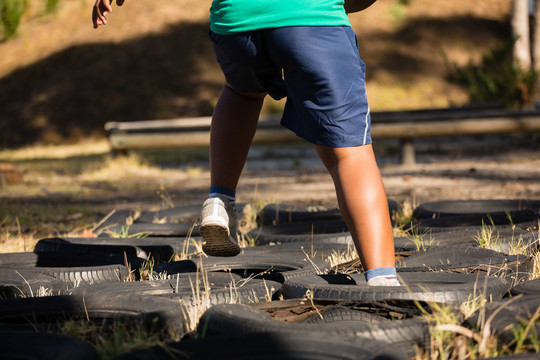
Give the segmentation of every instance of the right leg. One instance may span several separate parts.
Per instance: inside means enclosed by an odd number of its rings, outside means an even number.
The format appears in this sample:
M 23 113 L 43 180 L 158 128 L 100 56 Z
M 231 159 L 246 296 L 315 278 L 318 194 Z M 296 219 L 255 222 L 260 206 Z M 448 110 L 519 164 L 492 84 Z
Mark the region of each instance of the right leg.
M 210 157 L 211 189 L 221 189 L 234 194 L 239 178 L 244 166 L 253 137 L 255 133 L 265 94 L 245 93 L 240 93 L 234 90 L 229 86 L 225 86 L 215 109 L 212 120 L 210 139 Z M 212 196 L 204 203 L 201 218 L 200 233 L 204 240 L 203 250 L 207 255 L 216 256 L 236 256 L 240 251 L 236 238 L 237 220 L 236 211 L 225 196 Z

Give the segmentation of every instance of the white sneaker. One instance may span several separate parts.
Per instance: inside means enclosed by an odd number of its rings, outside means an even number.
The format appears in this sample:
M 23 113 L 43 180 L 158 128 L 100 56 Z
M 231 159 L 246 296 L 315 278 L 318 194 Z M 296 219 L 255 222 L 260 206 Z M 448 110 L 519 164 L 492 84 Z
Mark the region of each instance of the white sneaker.
M 225 257 L 238 255 L 240 252 L 240 248 L 235 238 L 237 230 L 237 216 L 235 208 L 230 204 L 228 200 L 219 196 L 207 198 L 202 207 L 200 233 L 203 239 L 203 251 L 210 256 L 218 256 Z
M 397 278 L 392 278 L 388 279 L 383 276 L 378 276 L 369 280 L 367 283 L 368 286 L 401 286 L 401 284 Z

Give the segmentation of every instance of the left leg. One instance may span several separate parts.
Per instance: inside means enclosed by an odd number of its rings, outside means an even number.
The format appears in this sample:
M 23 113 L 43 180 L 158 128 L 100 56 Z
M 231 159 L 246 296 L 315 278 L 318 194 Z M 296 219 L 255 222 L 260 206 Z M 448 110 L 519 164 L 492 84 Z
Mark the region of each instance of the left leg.
M 315 149 L 334 181 L 338 202 L 342 216 L 347 224 L 365 270 L 387 267 L 395 267 L 394 244 L 387 199 L 382 180 L 371 145 L 366 145 L 351 147 L 337 148 L 315 145 Z

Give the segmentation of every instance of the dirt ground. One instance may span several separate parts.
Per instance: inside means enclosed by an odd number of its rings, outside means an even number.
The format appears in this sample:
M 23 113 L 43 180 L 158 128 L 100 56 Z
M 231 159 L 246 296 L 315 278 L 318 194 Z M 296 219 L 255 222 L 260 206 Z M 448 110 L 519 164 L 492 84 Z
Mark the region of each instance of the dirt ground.
M 90 229 L 112 210 L 149 211 L 172 207 L 201 204 L 207 195 L 209 180 L 207 149 L 201 149 L 203 155 L 187 161 L 180 160 L 155 162 L 150 166 L 123 167 L 114 161 L 104 171 L 99 168 L 85 175 L 90 159 L 78 156 L 62 160 L 16 161 L 24 176 L 23 183 L 0 187 L 0 234 L 22 234 L 36 239 L 47 236 L 81 236 L 84 229 Z M 390 141 L 375 141 L 374 148 L 388 196 L 392 200 L 413 206 L 432 201 L 478 199 L 540 199 L 540 140 L 537 136 L 484 136 L 419 140 L 415 142 L 417 164 L 413 165 L 400 165 L 399 143 Z M 252 147 L 237 190 L 237 201 L 258 206 L 271 202 L 301 206 L 337 207 L 333 183 L 312 147 L 305 143 L 295 144 Z M 108 163 L 105 153 L 94 158 L 93 163 L 101 166 Z M 73 163 L 77 169 L 68 170 Z
M 400 165 L 398 144 L 384 143 L 375 143 L 375 149 L 388 197 L 399 202 L 409 201 L 414 204 L 439 200 L 484 199 L 540 199 L 540 148 L 538 139 L 515 136 L 480 136 L 455 139 L 433 139 L 416 142 L 417 161 L 416 165 Z M 254 147 L 251 152 L 238 188 L 238 199 L 245 202 L 257 200 L 270 201 L 300 205 L 320 205 L 331 206 L 336 204 L 332 181 L 322 166 L 313 149 L 309 146 L 292 148 L 278 146 L 273 148 Z M 200 195 L 197 191 L 190 190 L 198 187 L 195 183 L 191 185 L 185 183 L 185 189 L 192 195 Z M 182 195 L 183 199 L 188 200 L 188 193 Z

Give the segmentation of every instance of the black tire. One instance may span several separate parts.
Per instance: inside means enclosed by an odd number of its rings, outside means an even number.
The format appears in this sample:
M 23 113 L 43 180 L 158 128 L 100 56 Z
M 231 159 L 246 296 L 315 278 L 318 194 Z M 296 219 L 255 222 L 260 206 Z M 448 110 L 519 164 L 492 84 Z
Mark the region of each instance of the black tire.
M 92 267 L 96 266 L 117 265 L 125 265 L 125 257 L 122 255 L 108 255 L 92 253 L 87 253 L 83 255 L 79 252 L 44 252 L 40 253 L 26 252 L 21 253 L 12 253 L 0 254 L 0 268 L 7 268 L 11 267 L 24 268 L 39 268 L 48 267 L 52 268 L 65 267 L 80 267 L 87 266 Z M 141 261 L 131 265 L 139 266 Z M 137 258 L 129 258 L 131 263 Z
M 424 348 L 428 347 L 429 331 L 427 323 L 419 319 L 413 319 L 398 321 L 392 321 L 368 324 L 364 322 L 348 322 L 344 324 L 335 323 L 331 324 L 285 323 L 274 320 L 264 313 L 249 306 L 231 304 L 233 305 L 216 305 L 207 310 L 200 319 L 197 329 L 197 334 L 202 337 L 211 336 L 218 336 L 232 333 L 237 334 L 264 333 L 274 334 L 275 333 L 286 334 L 290 333 L 299 334 L 320 333 L 326 335 L 337 335 L 355 338 L 354 342 L 378 341 L 397 346 L 410 355 L 414 355 L 414 344 L 418 345 Z
M 186 253 L 186 256 L 195 256 L 198 252 L 197 248 L 192 244 L 192 240 L 197 242 L 197 239 L 175 238 L 107 238 L 103 237 L 93 238 L 58 238 L 47 238 L 39 240 L 35 246 L 34 252 L 39 253 L 48 252 L 97 253 L 122 256 L 125 254 L 130 258 L 139 258 L 146 259 L 150 254 L 157 263 L 170 260 L 177 254 Z
M 420 219 L 429 219 L 460 216 L 468 216 L 471 218 L 483 219 L 486 215 L 503 218 L 513 214 L 530 213 L 540 215 L 540 200 L 505 199 L 507 200 L 467 200 L 439 201 L 426 203 L 418 205 L 413 213 L 413 217 Z
M 173 278 L 161 280 L 127 282 L 115 284 L 100 284 L 81 287 L 73 289 L 73 294 L 79 296 L 90 294 L 95 297 L 116 295 L 128 298 L 133 294 L 137 294 L 141 296 L 156 296 L 180 300 L 184 305 L 190 306 L 198 303 L 202 298 L 206 301 L 206 295 L 210 304 L 217 304 L 234 302 L 247 303 L 267 301 L 273 298 L 282 285 L 276 282 L 257 279 L 244 279 L 237 275 L 226 273 L 215 273 L 207 272 L 204 276 L 199 273 L 190 273 L 178 274 Z
M 186 360 L 190 359 L 207 360 L 250 360 L 254 359 L 261 360 L 314 360 L 403 360 L 407 359 L 398 348 L 377 342 L 363 343 L 347 337 L 327 335 L 318 333 L 306 334 L 252 333 L 254 334 L 232 334 L 201 339 L 185 340 L 162 347 L 155 347 L 150 349 L 133 352 L 117 358 L 117 360 Z
M 195 259 L 159 264 L 154 267 L 155 272 L 165 272 L 169 275 L 181 273 L 202 271 L 215 272 L 230 271 L 243 277 L 248 278 L 252 277 L 265 279 L 273 281 L 282 282 L 288 279 L 308 274 L 325 273 L 330 269 L 330 264 L 325 261 L 316 259 L 311 260 L 307 260 L 305 256 L 263 255 L 255 255 L 241 254 L 237 256 L 225 258 L 213 257 Z
M 320 243 L 324 242 L 329 243 L 353 244 L 351 236 L 345 223 L 342 219 L 335 220 L 312 221 L 292 223 L 269 226 L 265 226 L 253 229 L 247 235 L 254 240 L 256 245 L 262 245 L 312 241 L 315 243 Z
M 523 353 L 521 354 L 503 355 L 491 358 L 485 358 L 482 360 L 538 360 L 540 356 L 537 352 L 535 353 Z
M 332 220 L 341 219 L 340 209 L 336 207 L 332 208 L 309 206 L 304 207 L 288 204 L 271 203 L 266 205 L 258 214 L 259 223 L 263 226 L 268 225 L 275 225 L 295 222 Z
M 530 230 L 522 229 L 518 227 L 506 226 L 493 226 L 489 225 L 484 227 L 480 226 L 470 226 L 443 228 L 423 228 L 413 229 L 413 234 L 407 237 L 399 238 L 395 238 L 396 249 L 400 247 L 405 248 L 415 248 L 415 241 L 421 244 L 420 250 L 427 248 L 438 246 L 459 246 L 463 245 L 468 246 L 478 246 L 483 231 L 488 235 L 490 232 L 493 240 L 490 249 L 497 251 L 506 253 L 519 242 L 520 247 L 527 246 L 532 252 L 540 246 L 534 235 Z
M 540 296 L 540 279 L 536 279 L 527 281 L 515 286 L 511 289 L 511 293 L 515 295 L 529 295 Z
M 314 299 L 372 301 L 395 300 L 414 300 L 431 302 L 460 304 L 468 300 L 469 296 L 474 295 L 478 296 L 485 293 L 487 297 L 496 300 L 502 298 L 509 290 L 509 283 L 503 279 L 479 274 L 460 274 L 450 273 L 398 272 L 398 276 L 404 286 L 398 287 L 371 287 L 367 285 L 363 274 L 311 275 L 287 280 L 282 284 L 281 295 L 287 299 L 304 297 L 309 289 Z
M 130 227 L 122 226 L 113 226 L 108 229 L 109 233 L 121 233 L 123 229 L 127 231 L 127 236 L 133 236 L 139 234 L 150 237 L 184 237 L 189 235 L 192 236 L 200 236 L 199 225 L 193 222 L 181 222 L 179 223 L 134 223 L 128 226 Z
M 50 275 L 40 274 L 30 271 L 5 268 L 0 271 L 0 299 L 8 299 L 22 297 L 28 297 L 39 296 L 62 293 L 66 290 L 66 284 Z
M 452 269 L 457 270 L 462 268 L 464 272 L 483 271 L 487 271 L 492 275 L 500 276 L 503 273 L 509 273 L 509 270 L 524 272 L 526 273 L 533 268 L 529 265 L 528 267 L 517 269 L 508 269 L 510 264 L 522 260 L 519 265 L 523 265 L 528 258 L 524 256 L 507 256 L 503 254 L 492 250 L 469 246 L 456 246 L 452 247 L 447 247 L 431 248 L 426 251 L 422 251 L 401 260 L 396 263 L 396 267 L 401 271 L 439 271 Z M 533 262 L 529 261 L 530 265 Z
M 260 225 L 275 225 L 295 222 L 314 221 L 337 220 L 342 218 L 338 207 L 331 208 L 312 206 L 308 207 L 304 207 L 288 204 L 271 203 L 266 205 L 260 212 L 258 215 Z M 397 212 L 398 207 L 397 202 L 389 199 L 388 204 L 391 217 Z
M 117 283 L 124 281 L 129 277 L 131 271 L 127 269 L 125 265 L 106 265 L 108 266 L 84 267 L 52 268 L 44 267 L 33 268 L 29 271 L 41 274 L 49 275 L 71 286 L 79 284 Z
M 94 238 L 66 238 L 56 237 L 54 238 L 48 238 L 40 239 L 36 244 L 34 248 L 34 252 L 39 254 L 44 253 L 57 253 L 64 252 L 84 254 L 89 253 L 93 255 L 98 254 L 117 256 L 123 256 L 124 254 L 129 258 L 136 258 L 144 259 L 149 256 L 143 249 L 135 245 L 139 239 L 129 238 L 117 238 L 119 239 L 102 237 Z
M 330 243 L 326 243 L 307 241 L 297 241 L 299 242 L 284 243 L 272 245 L 266 245 L 243 248 L 241 253 L 248 255 L 266 255 L 275 256 L 279 255 L 292 256 L 300 256 L 304 257 L 307 253 L 311 258 L 322 259 L 322 260 L 326 259 L 333 254 L 344 254 L 351 251 L 355 251 L 353 244 Z
M 0 329 L 0 347 L 2 350 L 2 359 L 7 360 L 55 360 L 66 359 L 89 360 L 99 360 L 100 358 L 96 350 L 90 345 L 82 341 L 66 336 L 43 333 L 32 331 L 8 331 Z
M 185 317 L 185 307 L 177 300 L 134 293 L 128 294 L 116 294 L 110 291 L 106 293 L 84 292 L 74 295 L 53 296 L 37 298 L 25 298 L 0 301 L 0 322 L 6 324 L 32 324 L 38 328 L 43 327 L 47 330 L 53 330 L 63 321 L 87 319 L 93 321 L 112 320 L 116 319 L 142 325 L 150 329 L 166 328 L 173 338 L 180 338 L 187 333 L 187 321 Z
M 98 235 L 106 234 L 109 229 L 113 227 L 121 227 L 127 225 L 127 220 L 135 215 L 135 211 L 127 210 L 117 210 L 113 210 L 99 221 L 93 232 Z
M 493 316 L 491 320 L 490 327 L 492 331 L 496 336 L 500 344 L 511 344 L 515 339 L 513 331 L 523 322 L 528 323 L 537 310 L 540 306 L 540 297 L 533 295 L 524 295 L 519 297 L 507 298 L 503 300 L 490 303 L 475 313 L 467 319 L 467 324 L 474 328 L 478 327 L 489 318 Z M 536 333 L 540 334 L 540 323 L 537 319 L 534 325 L 536 329 Z
M 423 219 L 414 220 L 404 228 L 407 230 L 424 232 L 427 231 L 447 231 L 450 229 L 455 230 L 456 228 L 463 227 L 488 225 L 505 226 L 511 226 L 514 224 L 529 224 L 529 223 L 540 220 L 540 215 L 529 211 L 513 212 L 510 218 L 505 214 L 492 214 L 481 216 L 466 215 L 452 216 L 430 219 L 425 218 Z
M 349 322 L 357 323 L 356 322 L 374 323 L 384 321 L 390 321 L 384 317 L 364 311 L 351 309 L 343 306 L 338 305 L 336 306 L 330 307 L 320 311 L 320 314 L 312 314 L 304 321 L 305 323 L 324 324 L 339 323 L 345 325 Z
M 189 205 L 176 207 L 168 209 L 164 209 L 155 211 L 150 211 L 142 213 L 135 221 L 135 223 L 153 223 L 156 221 L 164 221 L 168 223 L 179 222 L 195 222 L 199 219 L 202 207 L 202 204 L 196 205 Z

